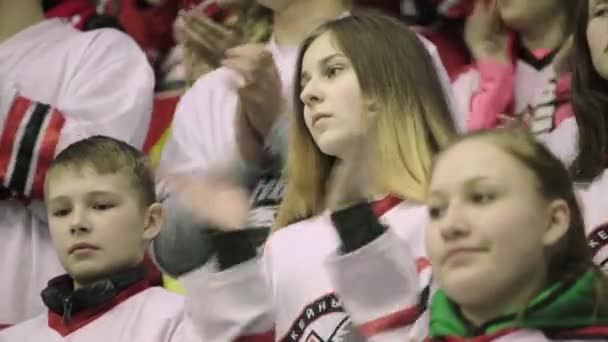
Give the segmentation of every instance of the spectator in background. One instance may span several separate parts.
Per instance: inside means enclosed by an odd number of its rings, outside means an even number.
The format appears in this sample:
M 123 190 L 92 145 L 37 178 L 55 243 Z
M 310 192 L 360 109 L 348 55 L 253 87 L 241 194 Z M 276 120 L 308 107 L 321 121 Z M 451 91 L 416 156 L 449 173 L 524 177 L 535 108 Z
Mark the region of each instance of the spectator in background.
M 0 170 L 0 272 L 3 276 L 0 285 L 0 325 L 14 324 L 39 314 L 45 309 L 38 297 L 47 280 L 63 272 L 51 244 L 42 197 L 46 171 L 55 154 L 73 142 L 97 134 L 103 134 L 120 139 L 138 147 L 142 146 L 150 118 L 154 81 L 153 74 L 145 56 L 132 40 L 118 31 L 102 29 L 88 32 L 79 32 L 61 19 L 45 19 L 41 0 L 0 0 Z
M 471 13 L 474 5 L 477 0 L 404 0 L 400 1 L 390 1 L 393 5 L 397 5 L 399 9 L 401 17 L 415 30 L 427 38 L 436 45 L 439 54 L 451 79 L 455 79 L 471 62 L 471 57 L 464 39 L 464 25 L 466 17 Z M 366 2 L 375 2 L 370 0 Z
M 554 57 L 562 47 L 566 45 L 568 36 L 572 33 L 576 1 L 554 0 L 531 1 L 519 0 L 502 1 L 492 0 L 477 1 L 474 12 L 468 19 L 465 32 L 465 39 L 475 62 L 471 69 L 458 77 L 453 84 L 455 93 L 460 105 L 460 112 L 468 114 L 463 118 L 469 130 L 487 129 L 503 125 L 510 126 L 525 126 L 549 145 L 552 150 L 567 162 L 572 156 L 572 151 L 567 150 L 573 140 L 563 141 L 577 129 L 570 121 L 565 120 L 573 114 L 569 102 L 569 78 L 565 75 L 556 75 L 553 64 Z M 562 123 L 566 124 L 559 133 L 560 139 L 551 138 L 553 131 L 560 127 Z
M 77 29 L 85 31 L 101 28 L 114 28 L 122 30 L 122 27 L 115 17 L 97 13 L 94 4 L 89 0 L 43 0 L 43 9 L 47 18 L 62 18 L 69 21 Z
M 589 245 L 593 253 L 594 262 L 608 272 L 608 199 L 606 195 L 608 191 L 608 38 L 608 2 L 594 0 L 579 1 L 577 20 L 572 52 L 573 79 L 572 98 L 575 119 L 579 129 L 579 133 L 575 143 L 577 154 L 571 169 L 578 186 L 583 207 Z

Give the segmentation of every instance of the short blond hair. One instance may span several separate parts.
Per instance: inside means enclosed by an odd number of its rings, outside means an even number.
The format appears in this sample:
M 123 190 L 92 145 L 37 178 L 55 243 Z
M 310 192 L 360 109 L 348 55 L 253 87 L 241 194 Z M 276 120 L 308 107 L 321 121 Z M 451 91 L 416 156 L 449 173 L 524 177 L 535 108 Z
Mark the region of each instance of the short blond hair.
M 73 169 L 82 169 L 86 167 L 91 167 L 100 174 L 119 173 L 124 173 L 130 180 L 136 191 L 139 195 L 142 206 L 146 207 L 156 202 L 155 183 L 154 171 L 148 158 L 145 154 L 127 143 L 117 139 L 105 136 L 97 135 L 76 142 L 70 145 L 59 153 L 49 167 L 48 176 L 64 168 Z M 49 180 L 47 176 L 46 184 L 47 188 Z

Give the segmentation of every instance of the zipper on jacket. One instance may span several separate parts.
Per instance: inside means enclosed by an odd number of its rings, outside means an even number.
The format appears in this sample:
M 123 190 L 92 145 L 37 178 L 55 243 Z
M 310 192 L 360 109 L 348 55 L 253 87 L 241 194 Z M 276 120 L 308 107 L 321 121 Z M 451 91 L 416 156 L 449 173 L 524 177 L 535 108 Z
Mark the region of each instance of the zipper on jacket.
M 67 325 L 71 320 L 73 304 L 72 297 L 71 295 L 65 298 L 63 302 L 63 323 Z

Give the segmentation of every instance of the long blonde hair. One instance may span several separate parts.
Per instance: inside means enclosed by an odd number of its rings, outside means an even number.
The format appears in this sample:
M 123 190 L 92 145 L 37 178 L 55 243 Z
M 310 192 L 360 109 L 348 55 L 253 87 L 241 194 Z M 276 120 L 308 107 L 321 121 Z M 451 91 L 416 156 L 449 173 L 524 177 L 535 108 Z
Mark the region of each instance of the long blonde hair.
M 298 59 L 294 84 L 294 115 L 291 132 L 286 169 L 287 184 L 283 201 L 275 223 L 275 229 L 318 214 L 324 209 L 326 186 L 335 158 L 322 153 L 314 141 L 303 119 L 303 104 L 300 99 L 301 87 L 300 76 L 303 57 L 310 45 L 322 34 L 329 32 L 337 45 L 350 60 L 358 78 L 363 97 L 374 104 L 378 114 L 375 136 L 374 157 L 370 160 L 374 181 L 379 182 L 380 190 L 413 201 L 423 201 L 433 157 L 455 134 L 449 108 L 431 56 L 417 35 L 396 19 L 368 11 L 364 12 L 353 11 L 352 15 L 328 22 L 317 29 L 302 43 Z

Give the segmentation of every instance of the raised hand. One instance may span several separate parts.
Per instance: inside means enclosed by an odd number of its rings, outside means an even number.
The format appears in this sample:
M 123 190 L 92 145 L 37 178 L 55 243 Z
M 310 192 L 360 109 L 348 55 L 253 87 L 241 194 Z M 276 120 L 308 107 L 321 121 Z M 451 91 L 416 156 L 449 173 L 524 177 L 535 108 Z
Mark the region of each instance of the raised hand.
M 509 34 L 507 29 L 501 19 L 496 4 L 496 0 L 476 0 L 477 2 L 473 12 L 467 20 L 465 27 L 465 41 L 471 53 L 476 60 L 483 59 L 492 58 L 504 63 L 509 63 L 508 52 L 508 46 Z
M 201 75 L 218 67 L 227 49 L 237 45 L 243 40 L 243 33 L 241 27 L 238 23 L 240 17 L 237 15 L 233 15 L 223 23 L 219 23 L 205 14 L 200 5 L 187 11 L 181 11 L 175 23 L 175 33 L 177 42 L 184 48 L 184 64 L 186 69 L 187 79 L 192 82 L 199 78 Z
M 245 44 L 226 51 L 226 57 L 221 64 L 239 73 L 238 90 L 241 114 L 246 115 L 251 126 L 263 139 L 267 136 L 276 120 L 281 114 L 285 112 L 286 102 L 282 95 L 282 86 L 280 76 L 272 55 L 263 44 Z
M 177 198 L 181 206 L 190 210 L 194 218 L 212 226 L 221 231 L 232 231 L 243 229 L 247 221 L 249 209 L 249 194 L 231 175 L 231 171 L 218 169 L 213 172 L 196 176 L 179 176 L 175 175 L 167 177 L 170 190 Z

